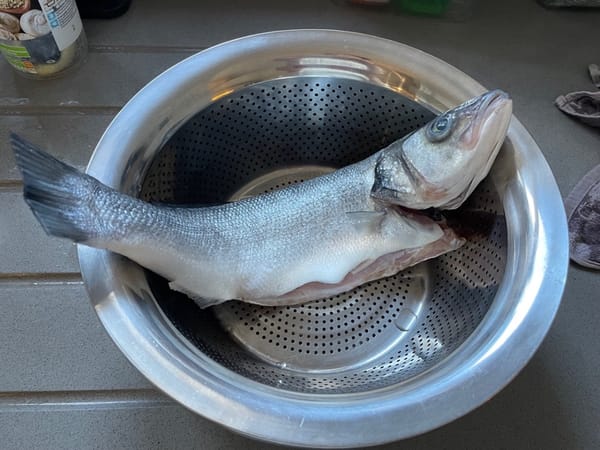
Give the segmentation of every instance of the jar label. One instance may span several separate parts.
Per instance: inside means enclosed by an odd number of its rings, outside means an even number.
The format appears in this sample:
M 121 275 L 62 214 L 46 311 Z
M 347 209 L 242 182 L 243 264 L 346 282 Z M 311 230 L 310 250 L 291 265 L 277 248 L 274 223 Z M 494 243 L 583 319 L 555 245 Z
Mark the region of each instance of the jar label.
M 17 69 L 27 73 L 36 74 L 37 72 L 34 66 L 31 61 L 31 57 L 27 49 L 20 45 L 10 45 L 2 43 L 0 45 L 0 53 L 2 53 L 10 64 Z
M 39 0 L 40 6 L 45 15 L 55 41 L 60 52 L 75 42 L 81 33 L 83 28 L 81 19 L 76 5 L 75 0 Z

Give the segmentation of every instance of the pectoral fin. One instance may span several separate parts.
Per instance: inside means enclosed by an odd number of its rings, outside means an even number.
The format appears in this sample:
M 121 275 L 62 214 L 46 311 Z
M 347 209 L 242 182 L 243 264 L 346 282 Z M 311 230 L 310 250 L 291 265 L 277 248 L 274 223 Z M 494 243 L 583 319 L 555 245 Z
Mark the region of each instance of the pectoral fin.
M 381 226 L 383 220 L 386 215 L 386 211 L 354 211 L 346 213 L 353 226 L 360 232 L 375 232 L 379 230 Z

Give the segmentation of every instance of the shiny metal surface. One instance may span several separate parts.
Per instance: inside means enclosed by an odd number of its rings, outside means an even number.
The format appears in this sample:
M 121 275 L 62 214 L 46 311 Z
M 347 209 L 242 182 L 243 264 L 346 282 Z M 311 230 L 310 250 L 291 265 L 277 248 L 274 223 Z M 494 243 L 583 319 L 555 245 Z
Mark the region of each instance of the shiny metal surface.
M 297 387 L 257 378 L 253 366 L 230 367 L 228 360 L 250 360 L 247 349 L 234 342 L 215 319 L 192 325 L 203 328 L 203 334 L 221 337 L 194 344 L 176 328 L 155 299 L 163 294 L 141 268 L 113 254 L 79 247 L 80 263 L 87 287 L 99 317 L 111 336 L 131 362 L 158 387 L 191 409 L 241 433 L 276 442 L 308 446 L 337 447 L 375 444 L 411 436 L 447 423 L 478 406 L 503 387 L 523 367 L 539 345 L 554 318 L 565 283 L 567 263 L 567 233 L 561 199 L 551 173 L 536 144 L 517 119 L 513 119 L 506 142 L 487 182 L 490 196 L 498 196 L 505 216 L 506 236 L 498 235 L 499 255 L 506 258 L 495 292 L 471 331 L 459 337 L 458 344 L 429 367 L 391 382 L 377 375 L 375 379 L 384 383 L 359 384 L 345 390 Z M 87 171 L 111 186 L 138 195 L 158 153 L 188 120 L 212 103 L 252 84 L 280 78 L 313 76 L 357 81 L 388 89 L 433 110 L 446 109 L 482 92 L 484 88 L 465 74 L 435 58 L 404 45 L 364 35 L 334 31 L 302 30 L 255 35 L 213 47 L 174 66 L 141 90 L 119 113 L 99 143 Z M 290 369 L 273 364 L 273 371 L 286 370 L 303 379 L 312 368 L 301 366 Z M 412 328 L 415 319 L 399 310 L 400 327 Z M 462 295 L 441 295 L 440 300 L 455 305 L 466 300 Z M 454 276 L 441 282 L 447 292 L 455 288 Z M 460 273 L 465 261 L 459 259 L 448 273 Z M 473 278 L 471 269 L 463 271 L 465 278 Z M 450 318 L 443 315 L 437 320 L 443 324 Z M 220 345 L 226 341 L 228 346 L 226 353 Z M 478 250 L 468 258 L 478 259 Z

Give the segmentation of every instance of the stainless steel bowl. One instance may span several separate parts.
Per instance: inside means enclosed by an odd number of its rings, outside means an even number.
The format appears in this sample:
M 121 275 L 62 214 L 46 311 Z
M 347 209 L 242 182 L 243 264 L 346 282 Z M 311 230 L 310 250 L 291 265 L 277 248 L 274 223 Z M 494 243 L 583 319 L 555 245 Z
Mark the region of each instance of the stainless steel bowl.
M 505 386 L 527 362 L 543 339 L 556 313 L 565 283 L 568 259 L 566 223 L 560 193 L 538 147 L 517 119 L 513 118 L 504 147 L 490 174 L 466 204 L 460 217 L 486 217 L 486 226 L 473 236 L 464 248 L 385 280 L 376 281 L 343 295 L 297 307 L 265 308 L 232 302 L 202 312 L 185 297 L 169 291 L 164 280 L 115 254 L 79 246 L 81 269 L 94 306 L 105 328 L 126 356 L 156 386 L 190 409 L 237 432 L 268 441 L 304 446 L 341 447 L 373 445 L 416 435 L 444 424 L 476 408 Z M 173 203 L 212 203 L 230 200 L 300 181 L 362 158 L 422 124 L 438 113 L 484 91 L 482 85 L 440 60 L 402 44 L 362 34 L 323 30 L 295 30 L 260 34 L 221 44 L 184 60 L 149 83 L 117 115 L 97 146 L 87 172 L 114 188 L 149 200 Z

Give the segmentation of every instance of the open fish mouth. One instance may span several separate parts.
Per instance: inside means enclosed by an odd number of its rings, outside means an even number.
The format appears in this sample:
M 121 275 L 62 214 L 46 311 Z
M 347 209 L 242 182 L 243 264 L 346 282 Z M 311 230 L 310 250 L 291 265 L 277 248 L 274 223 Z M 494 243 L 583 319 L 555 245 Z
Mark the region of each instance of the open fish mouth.
M 471 151 L 477 145 L 487 124 L 495 122 L 497 116 L 512 113 L 511 109 L 512 101 L 506 92 L 497 89 L 490 91 L 477 99 L 478 100 L 474 103 L 464 105 L 466 109 L 472 109 L 472 113 L 471 123 L 462 134 L 459 141 L 464 148 Z M 499 133 L 495 140 L 503 139 L 505 134 Z M 469 111 L 464 113 L 469 116 Z

